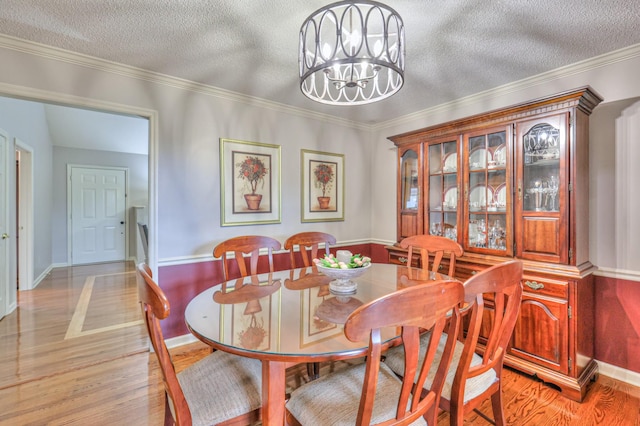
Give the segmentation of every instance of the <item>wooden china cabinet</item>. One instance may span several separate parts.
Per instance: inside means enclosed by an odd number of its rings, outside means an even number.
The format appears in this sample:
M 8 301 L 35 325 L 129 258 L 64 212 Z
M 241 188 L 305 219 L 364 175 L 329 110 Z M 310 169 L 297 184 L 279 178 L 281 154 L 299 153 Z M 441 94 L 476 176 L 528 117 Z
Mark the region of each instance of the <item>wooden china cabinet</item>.
M 464 256 L 456 261 L 456 277 L 464 279 L 488 267 L 512 258 L 524 261 L 524 294 L 519 317 L 505 362 L 509 366 L 535 376 L 558 387 L 569 398 L 580 401 L 584 398 L 588 383 L 597 375 L 597 365 L 594 359 L 594 266 L 590 263 L 588 241 L 589 197 L 588 124 L 589 114 L 603 99 L 588 86 L 522 104 L 390 137 L 398 149 L 398 241 L 412 235 L 426 233 L 444 236 L 458 241 L 465 250 Z M 397 245 L 387 247 L 390 263 L 407 264 L 407 253 Z M 414 266 L 420 266 L 419 255 L 410 260 Z

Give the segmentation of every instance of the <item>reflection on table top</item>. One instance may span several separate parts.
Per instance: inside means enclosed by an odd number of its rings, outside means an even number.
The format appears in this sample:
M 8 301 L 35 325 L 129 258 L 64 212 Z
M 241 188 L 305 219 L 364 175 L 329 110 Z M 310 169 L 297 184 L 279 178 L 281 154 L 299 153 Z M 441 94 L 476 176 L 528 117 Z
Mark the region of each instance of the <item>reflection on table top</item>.
M 190 330 L 199 338 L 215 347 L 241 353 L 247 356 L 264 359 L 282 359 L 287 357 L 304 356 L 320 359 L 338 355 L 344 356 L 352 351 L 355 357 L 367 348 L 368 342 L 351 343 L 343 336 L 342 325 L 350 313 L 361 305 L 409 285 L 407 279 L 425 281 L 449 279 L 448 276 L 419 269 L 387 264 L 374 264 L 361 276 L 353 280 L 358 284 L 356 294 L 345 296 L 332 295 L 329 289 L 330 278 L 319 273 L 315 267 L 302 268 L 242 278 L 217 285 L 197 295 L 188 305 L 185 312 L 185 319 Z M 397 330 L 385 330 L 383 338 L 388 340 L 397 337 Z

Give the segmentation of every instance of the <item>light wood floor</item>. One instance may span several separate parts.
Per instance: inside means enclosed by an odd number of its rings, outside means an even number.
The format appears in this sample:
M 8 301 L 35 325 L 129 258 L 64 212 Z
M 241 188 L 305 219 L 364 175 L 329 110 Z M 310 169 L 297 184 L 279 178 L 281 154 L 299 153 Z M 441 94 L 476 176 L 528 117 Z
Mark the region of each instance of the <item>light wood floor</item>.
M 131 263 L 108 264 L 54 269 L 36 289 L 19 294 L 19 309 L 0 321 L 0 425 L 162 425 L 164 401 L 160 375 L 154 355 L 149 353 L 147 339 L 136 298 L 135 277 Z M 505 411 L 510 425 L 625 425 L 640 425 L 640 389 L 603 376 L 593 383 L 582 405 L 562 397 L 556 390 L 519 373 L 507 371 L 504 388 Z M 182 369 L 209 352 L 203 344 L 193 344 L 172 350 L 177 369 Z M 294 387 L 305 380 L 303 368 L 293 368 L 287 374 L 289 386 Z M 469 414 L 465 420 L 468 425 L 488 425 L 486 421 L 476 414 Z M 441 413 L 437 426 L 448 426 L 448 414 Z M 341 365 L 324 365 L 323 371 Z M 491 412 L 487 403 L 482 409 L 487 413 Z

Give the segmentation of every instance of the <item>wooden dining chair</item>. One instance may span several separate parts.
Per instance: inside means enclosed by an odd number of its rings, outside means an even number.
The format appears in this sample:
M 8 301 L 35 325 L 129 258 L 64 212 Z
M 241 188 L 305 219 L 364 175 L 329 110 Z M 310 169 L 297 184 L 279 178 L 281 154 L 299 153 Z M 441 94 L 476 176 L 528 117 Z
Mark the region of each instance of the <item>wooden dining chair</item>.
M 348 425 L 393 424 L 423 424 L 436 425 L 437 409 L 441 390 L 455 344 L 455 337 L 449 337 L 444 353 L 439 359 L 436 376 L 431 389 L 423 393 L 422 385 L 432 364 L 442 334 L 446 326 L 447 336 L 455 336 L 460 323 L 459 304 L 463 301 L 464 291 L 462 284 L 456 281 L 435 281 L 427 285 L 414 286 L 399 290 L 363 305 L 350 314 L 344 326 L 344 335 L 352 342 L 370 341 L 365 362 L 339 370 L 303 385 L 293 391 L 286 405 L 286 413 L 288 424 L 301 425 Z M 381 360 L 381 354 L 385 344 L 381 337 L 381 328 L 400 327 L 402 344 L 407 348 L 405 361 L 406 371 L 404 377 L 414 378 L 418 373 L 417 387 L 411 379 L 400 380 Z M 419 360 L 420 346 L 420 332 L 422 328 L 431 330 L 432 340 L 428 344 L 425 357 Z
M 325 254 L 330 254 L 329 246 L 337 244 L 335 237 L 327 233 L 315 231 L 317 232 L 304 232 L 295 234 L 289 237 L 285 242 L 284 249 L 289 250 L 291 262 L 291 268 L 297 268 L 296 264 L 295 247 L 298 246 L 303 265 L 306 267 L 312 266 L 312 260 L 318 257 L 319 245 L 324 243 Z M 309 254 L 309 248 L 310 250 L 310 257 Z
M 450 369 L 443 388 L 439 408 L 450 412 L 450 425 L 462 425 L 465 414 L 475 409 L 490 396 L 495 425 L 505 425 L 502 398 L 502 384 L 503 360 L 516 323 L 522 299 L 522 286 L 523 266 L 521 261 L 513 260 L 487 269 L 471 277 L 464 283 L 465 295 L 465 303 L 469 305 L 464 314 L 469 320 L 465 338 L 462 332 L 457 343 Z M 404 374 L 402 347 L 395 347 L 386 352 L 385 362 L 396 374 Z M 441 338 L 439 353 L 443 350 L 447 339 Z M 425 381 L 425 388 L 429 390 L 430 380 Z
M 149 268 L 143 263 L 137 266 L 136 276 L 138 292 L 148 333 L 161 369 L 165 391 L 165 425 L 188 425 L 247 424 L 260 420 L 261 411 L 261 381 L 262 367 L 259 361 L 234 355 L 221 351 L 216 351 L 178 373 L 176 372 L 162 334 L 160 321 L 168 317 L 170 310 L 170 305 L 164 293 L 151 277 Z
M 336 244 L 336 238 L 330 234 L 316 231 L 304 232 L 295 234 L 291 236 L 285 241 L 284 248 L 289 251 L 291 263 L 291 268 L 297 268 L 295 250 L 296 246 L 298 247 L 303 264 L 306 267 L 313 266 L 312 260 L 317 258 L 320 244 L 324 243 L 324 250 L 326 255 L 330 253 L 329 247 Z M 314 363 L 307 363 L 307 373 L 310 380 L 316 380 L 320 375 L 320 363 L 316 362 Z
M 224 277 L 225 282 L 231 279 L 229 262 L 234 258 L 241 277 L 249 275 L 256 275 L 258 272 L 258 263 L 260 249 L 267 249 L 267 253 L 269 272 L 274 272 L 273 257 L 273 250 L 279 250 L 281 246 L 280 242 L 270 237 L 249 235 L 251 236 L 239 236 L 224 241 L 218 244 L 214 249 L 213 256 L 217 258 L 222 258 Z M 249 254 L 250 260 L 250 269 L 247 269 L 247 265 L 243 255 Z M 233 258 L 227 258 L 228 252 L 233 252 Z
M 447 275 L 453 277 L 455 273 L 455 267 L 456 259 L 462 256 L 464 252 L 462 247 L 457 242 L 445 237 L 425 234 L 421 234 L 405 238 L 400 241 L 400 246 L 405 249 L 408 249 L 408 261 L 407 266 L 410 266 L 412 257 L 415 252 L 420 253 L 422 269 L 428 269 L 429 259 L 431 254 L 433 258 L 431 270 L 434 272 L 440 272 L 441 262 L 445 254 L 449 256 L 449 267 Z

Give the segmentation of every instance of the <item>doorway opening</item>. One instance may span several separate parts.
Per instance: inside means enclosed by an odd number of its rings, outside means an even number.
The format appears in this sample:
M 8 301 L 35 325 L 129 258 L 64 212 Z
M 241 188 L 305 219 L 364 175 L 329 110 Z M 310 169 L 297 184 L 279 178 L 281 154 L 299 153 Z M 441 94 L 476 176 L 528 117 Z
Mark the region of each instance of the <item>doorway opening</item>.
M 8 312 L 12 312 L 17 306 L 17 291 L 34 289 L 54 268 L 72 264 L 67 258 L 66 213 L 58 206 L 61 201 L 66 209 L 66 185 L 63 178 L 55 182 L 48 172 L 46 178 L 38 171 L 50 168 L 50 155 L 55 159 L 58 146 L 52 137 L 48 148 L 43 148 L 39 134 L 31 130 L 30 119 L 41 120 L 42 108 L 39 113 L 22 115 L 26 120 L 13 120 L 3 123 L 12 139 L 7 164 L 11 186 L 8 207 L 12 221 L 8 224 L 16 238 L 6 248 L 11 251 L 11 261 L 7 268 L 8 277 L 6 281 L 7 299 L 2 298 L 3 305 L 8 304 Z M 2 88 L 0 110 L 5 107 L 10 113 L 4 117 L 14 117 L 22 108 L 12 108 L 12 102 L 38 104 L 45 109 L 64 108 L 89 114 L 95 113 L 115 117 L 119 122 L 123 119 L 134 119 L 142 124 L 144 153 L 138 153 L 138 164 L 144 164 L 144 170 L 129 167 L 134 181 L 143 182 L 140 186 L 133 189 L 138 196 L 138 201 L 133 201 L 129 206 L 146 205 L 150 238 L 149 245 L 151 268 L 155 269 L 155 258 L 156 246 L 154 237 L 157 218 L 155 205 L 157 184 L 156 171 L 157 119 L 157 112 L 125 105 L 120 105 L 19 87 Z M 109 132 L 93 129 L 90 138 L 83 134 L 81 139 L 101 139 L 107 133 L 121 145 L 123 140 L 131 143 L 131 138 L 122 137 L 122 127 L 110 122 Z M 105 155 L 100 148 L 76 146 L 62 149 L 84 151 L 85 156 L 93 155 L 98 162 L 117 153 L 115 149 Z M 91 129 L 92 122 L 76 119 L 77 129 Z M 41 205 L 49 196 L 53 197 L 53 205 Z M 64 222 L 61 227 L 50 221 L 55 217 Z M 62 187 L 63 194 L 57 195 L 49 191 Z M 81 159 L 72 161 L 77 164 L 88 164 Z M 41 191 L 46 191 L 45 198 L 38 195 Z M 70 126 L 59 126 L 57 130 L 64 129 Z M 127 230 L 132 236 L 130 228 L 127 222 Z M 20 141 L 16 136 L 29 142 Z M 52 253 L 59 253 L 58 258 Z
M 33 148 L 16 137 L 15 142 L 16 168 L 16 231 L 17 275 L 17 290 L 31 290 L 34 286 L 34 228 L 33 185 Z

